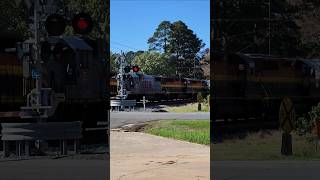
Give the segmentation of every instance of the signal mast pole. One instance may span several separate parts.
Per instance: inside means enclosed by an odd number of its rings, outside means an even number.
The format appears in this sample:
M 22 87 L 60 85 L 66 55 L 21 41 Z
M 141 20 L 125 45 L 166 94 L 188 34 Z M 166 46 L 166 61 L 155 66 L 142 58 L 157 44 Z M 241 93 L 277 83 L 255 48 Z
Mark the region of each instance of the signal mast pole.
M 125 90 L 124 86 L 124 82 L 123 78 L 125 65 L 125 60 L 124 55 L 122 52 L 122 56 L 118 57 L 119 67 L 119 69 L 117 77 L 119 89 L 118 88 L 118 93 L 117 97 L 118 97 L 122 100 L 127 98 L 126 88 Z
M 27 93 L 27 105 L 20 108 L 22 112 L 20 116 L 22 118 L 32 118 L 37 119 L 38 122 L 44 121 L 51 106 L 47 103 L 50 97 L 45 93 L 44 95 L 44 90 L 45 90 L 42 86 L 42 60 L 40 56 L 40 38 L 44 38 L 42 23 L 42 19 L 45 13 L 42 7 L 41 8 L 40 0 L 33 0 L 33 22 L 29 24 L 32 35 L 29 39 L 23 43 L 28 47 L 32 47 L 25 49 L 32 55 L 27 55 L 30 57 L 23 57 L 23 60 L 26 65 L 23 70 L 26 76 L 30 77 L 29 69 L 31 69 L 31 76 L 35 81 L 35 86 L 28 94 L 26 87 L 23 91 Z M 28 81 L 27 84 L 32 83 L 32 81 Z M 36 110 L 37 114 L 33 113 Z
M 34 56 L 34 60 L 36 68 L 36 71 L 40 72 L 41 62 L 40 58 L 39 57 L 39 35 L 38 28 L 40 28 L 39 25 L 38 20 L 39 22 L 38 12 L 39 6 L 40 8 L 39 0 L 36 0 L 34 6 L 34 25 L 33 29 L 34 31 L 34 43 L 33 48 L 35 53 Z M 38 108 L 41 104 L 41 95 L 40 97 L 42 85 L 41 80 L 41 74 L 38 75 L 40 76 L 35 77 L 36 81 L 36 92 L 37 96 L 36 97 L 36 105 Z M 36 110 L 39 112 L 39 109 Z

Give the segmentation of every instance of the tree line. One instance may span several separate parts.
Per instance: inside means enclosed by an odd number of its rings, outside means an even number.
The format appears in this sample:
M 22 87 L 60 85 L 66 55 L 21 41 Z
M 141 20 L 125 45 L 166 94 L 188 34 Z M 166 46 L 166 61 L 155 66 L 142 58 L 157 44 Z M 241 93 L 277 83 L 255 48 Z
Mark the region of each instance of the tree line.
M 213 49 L 215 53 L 258 53 L 276 55 L 287 57 L 320 58 L 319 48 L 320 38 L 320 3 L 316 0 L 311 0 L 307 2 L 300 0 L 252 0 L 248 1 L 242 0 L 230 0 L 228 1 L 218 0 L 213 10 L 213 21 L 215 25 L 211 32 L 214 39 L 214 45 Z
M 205 74 L 202 67 L 207 61 L 203 61 L 209 52 L 209 49 L 202 49 L 205 45 L 189 27 L 182 21 L 171 22 L 169 21 L 162 21 L 155 30 L 154 35 L 147 40 L 149 47 L 148 51 L 130 51 L 125 54 L 125 58 L 128 65 L 137 65 L 141 68 L 142 72 L 146 74 L 181 77 L 200 78 L 204 78 Z M 112 53 L 111 56 L 112 70 L 115 71 L 117 70 L 116 58 L 121 55 L 117 53 Z

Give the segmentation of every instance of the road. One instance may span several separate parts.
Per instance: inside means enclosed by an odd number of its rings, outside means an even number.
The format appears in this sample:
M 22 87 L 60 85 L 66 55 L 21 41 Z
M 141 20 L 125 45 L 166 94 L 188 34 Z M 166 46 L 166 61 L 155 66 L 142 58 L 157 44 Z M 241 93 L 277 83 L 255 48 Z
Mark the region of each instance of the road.
M 3 180 L 94 180 L 107 180 L 109 176 L 107 169 L 109 169 L 107 160 L 92 160 L 94 159 L 86 160 L 56 159 L 33 159 L 31 160 L 27 160 L 5 161 L 1 160 L 0 165 L 0 179 Z
M 110 120 L 111 128 L 116 128 L 120 127 L 124 125 L 138 123 L 150 121 L 154 120 L 171 119 L 210 119 L 210 114 L 209 112 L 205 112 L 197 113 L 199 112 L 193 113 L 177 113 L 157 112 L 111 112 L 110 115 Z
M 320 168 L 320 161 L 213 161 L 211 167 L 211 172 L 212 180 L 284 180 L 288 179 L 293 180 L 300 180 L 304 179 L 313 180 L 320 180 L 319 166 Z

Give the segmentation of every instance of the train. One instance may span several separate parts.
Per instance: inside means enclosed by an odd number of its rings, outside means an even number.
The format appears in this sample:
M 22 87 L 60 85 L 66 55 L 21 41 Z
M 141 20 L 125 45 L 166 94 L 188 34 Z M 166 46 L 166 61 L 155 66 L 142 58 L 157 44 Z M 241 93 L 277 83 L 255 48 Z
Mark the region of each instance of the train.
M 51 89 L 56 96 L 62 97 L 63 101 L 56 103 L 53 111 L 47 119 L 47 121 L 82 121 L 85 128 L 90 128 L 97 127 L 98 122 L 107 122 L 108 118 L 109 100 L 109 96 L 116 96 L 118 91 L 118 84 L 116 78 L 108 73 L 108 66 L 107 61 L 103 61 L 101 57 L 101 49 L 99 41 L 83 37 L 69 36 L 63 36 L 59 37 L 50 37 L 45 41 L 41 41 L 41 58 L 43 62 L 41 66 L 42 83 L 42 87 L 46 89 Z M 16 39 L 17 35 L 15 35 L 9 40 L 5 39 L 6 35 L 1 38 L 0 61 L 0 80 L 1 84 L 0 93 L 0 118 L 1 122 L 28 122 L 32 119 L 21 119 L 21 108 L 27 104 L 28 95 L 35 87 L 36 82 L 34 76 L 33 67 L 27 64 L 19 57 L 17 46 L 23 39 Z M 167 100 L 196 98 L 199 91 L 205 96 L 209 94 L 209 81 L 205 80 L 198 80 L 190 78 L 167 77 L 148 75 L 141 72 L 124 73 L 124 83 L 129 99 L 141 100 L 143 96 L 148 100 Z
M 287 129 L 292 129 L 296 118 L 300 116 L 306 116 L 311 107 L 320 102 L 320 59 L 287 58 L 279 56 L 275 56 L 262 54 L 248 54 L 235 53 L 231 54 L 217 54 L 213 57 L 212 74 L 212 93 L 211 97 L 212 109 L 212 114 L 214 122 L 218 120 L 233 121 L 247 119 L 259 119 L 262 121 L 274 122 L 278 127 L 287 124 Z
M 130 72 L 123 75 L 124 83 L 124 87 L 127 93 L 127 99 L 133 99 L 139 101 L 144 97 L 150 101 L 157 100 L 163 100 L 186 99 L 195 99 L 198 93 L 202 93 L 202 96 L 207 96 L 209 93 L 209 88 L 210 80 L 202 80 L 189 78 L 169 77 L 150 75 L 144 74 L 141 72 Z M 114 98 L 117 94 L 119 86 L 115 75 L 110 79 L 110 95 Z
M 50 37 L 45 41 L 41 41 L 41 58 L 43 62 L 41 66 L 42 82 L 42 87 L 46 90 L 50 89 L 55 95 L 54 97 L 59 96 L 62 100 L 55 104 L 54 110 L 47 119 L 47 121 L 83 121 L 83 128 L 93 128 L 98 126 L 99 122 L 108 122 L 108 116 L 109 100 L 108 95 L 108 66 L 106 61 L 103 61 L 99 55 L 102 46 L 99 40 L 92 39 L 73 36 L 63 36 L 59 37 Z M 22 41 L 22 39 L 16 39 L 17 35 L 8 40 L 4 34 L 0 39 L 1 43 L 0 56 L 0 80 L 1 84 L 0 93 L 0 118 L 1 122 L 29 122 L 33 119 L 21 119 L 21 107 L 27 104 L 28 93 L 35 88 L 35 82 L 33 67 L 25 63 L 17 56 L 17 43 Z

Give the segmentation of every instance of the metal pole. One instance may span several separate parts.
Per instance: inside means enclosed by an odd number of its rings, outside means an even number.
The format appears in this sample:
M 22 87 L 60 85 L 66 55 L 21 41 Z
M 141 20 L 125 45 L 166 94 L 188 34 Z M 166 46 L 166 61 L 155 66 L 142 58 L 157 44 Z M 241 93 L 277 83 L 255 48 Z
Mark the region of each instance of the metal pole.
M 271 4 L 270 0 L 269 1 L 269 57 L 271 53 Z
M 145 107 L 146 101 L 145 96 L 143 96 L 143 104 L 144 110 L 145 112 Z
M 125 63 L 124 54 L 122 53 L 123 54 L 120 58 L 119 61 L 120 65 L 118 74 L 117 76 L 119 88 L 118 93 L 118 95 L 120 98 L 122 100 L 126 98 L 126 94 L 124 86 L 124 82 L 123 78 L 124 72 Z

